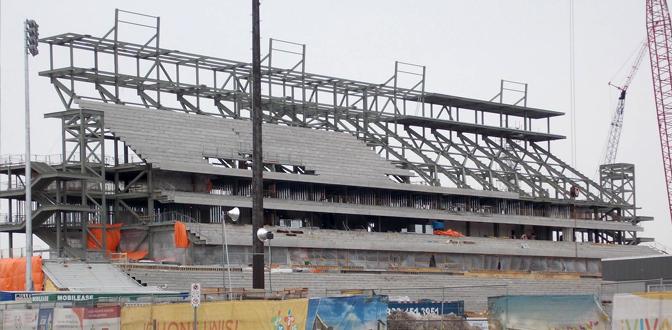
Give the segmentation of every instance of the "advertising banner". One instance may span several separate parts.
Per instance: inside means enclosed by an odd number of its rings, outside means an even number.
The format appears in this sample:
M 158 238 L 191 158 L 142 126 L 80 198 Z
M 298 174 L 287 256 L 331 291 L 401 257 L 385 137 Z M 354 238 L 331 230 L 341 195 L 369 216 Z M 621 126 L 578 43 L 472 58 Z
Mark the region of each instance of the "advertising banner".
M 591 295 L 541 295 L 537 296 L 504 296 L 488 298 L 489 329 L 513 329 L 526 330 L 549 329 L 581 329 L 604 330 L 608 328 L 608 317 L 595 297 Z
M 616 294 L 613 299 L 612 320 L 612 329 L 616 330 L 637 329 L 641 329 L 672 330 L 672 292 L 650 292 L 648 293 L 620 294 Z
M 38 309 L 18 309 L 16 310 L 10 309 L 3 311 L 2 330 L 35 330 L 37 325 Z
M 120 329 L 120 307 L 116 306 L 108 307 L 84 308 L 43 308 L 39 310 L 37 320 L 37 330 L 50 330 L 54 329 L 63 330 L 116 330 Z
M 196 310 L 196 321 L 199 329 L 240 330 L 305 330 L 308 299 L 276 301 L 271 300 L 257 301 L 203 302 Z M 172 304 L 148 306 L 123 307 L 121 311 L 121 327 L 125 329 L 150 330 L 155 322 L 157 329 L 192 329 L 194 320 L 194 310 L 190 303 L 182 303 L 178 304 Z
M 403 312 L 419 316 L 434 315 L 444 315 L 453 314 L 457 316 L 464 316 L 464 301 L 455 301 L 449 302 L 445 302 L 389 302 L 387 312 L 388 315 L 395 311 Z
M 386 296 L 350 296 L 348 297 L 334 297 L 310 299 L 308 306 L 308 316 L 305 330 L 337 330 L 360 329 L 378 329 L 380 325 L 387 324 L 387 312 L 388 302 Z

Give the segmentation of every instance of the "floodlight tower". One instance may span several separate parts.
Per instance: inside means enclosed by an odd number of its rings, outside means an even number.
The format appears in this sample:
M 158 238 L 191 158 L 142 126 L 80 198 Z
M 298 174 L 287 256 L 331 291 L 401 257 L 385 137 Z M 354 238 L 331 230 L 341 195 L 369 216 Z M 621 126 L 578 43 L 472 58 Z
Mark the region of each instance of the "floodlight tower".
M 30 138 L 29 83 L 29 55 L 36 56 L 38 53 L 38 25 L 33 19 L 26 19 L 25 24 L 24 44 L 25 48 L 24 57 L 24 80 L 25 86 L 24 90 L 25 104 L 25 193 L 25 218 L 26 254 L 25 291 L 33 291 L 32 268 L 32 208 L 31 179 Z

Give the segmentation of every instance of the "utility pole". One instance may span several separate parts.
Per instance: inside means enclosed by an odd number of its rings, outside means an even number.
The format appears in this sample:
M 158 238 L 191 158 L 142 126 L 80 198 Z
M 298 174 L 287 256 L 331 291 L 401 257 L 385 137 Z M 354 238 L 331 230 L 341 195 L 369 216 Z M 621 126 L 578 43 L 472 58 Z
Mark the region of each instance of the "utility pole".
M 29 81 L 29 59 L 28 55 L 36 56 L 38 53 L 37 44 L 38 46 L 38 24 L 33 20 L 25 20 L 24 47 L 24 77 L 25 87 L 24 91 L 25 103 L 25 179 L 24 183 L 25 187 L 25 220 L 26 255 L 25 288 L 26 291 L 33 291 L 32 268 L 32 255 L 33 251 L 32 240 L 32 212 L 31 177 L 30 140 Z
M 252 190 L 253 194 L 252 211 L 253 267 L 253 272 L 252 287 L 255 289 L 264 289 L 264 244 L 257 236 L 258 229 L 262 227 L 264 222 L 263 215 L 263 164 L 262 141 L 262 125 L 261 88 L 260 33 L 260 25 L 259 0 L 252 0 L 252 92 L 252 124 L 253 130 L 252 134 L 253 144 L 253 169 Z

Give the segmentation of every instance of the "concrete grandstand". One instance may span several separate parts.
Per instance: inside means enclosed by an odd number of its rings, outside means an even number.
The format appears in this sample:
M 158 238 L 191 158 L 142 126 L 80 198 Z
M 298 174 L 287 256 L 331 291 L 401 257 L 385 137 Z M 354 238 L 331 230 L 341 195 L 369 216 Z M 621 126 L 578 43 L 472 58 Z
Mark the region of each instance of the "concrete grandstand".
M 303 67 L 279 68 L 271 66 L 272 49 L 263 73 L 264 155 L 265 226 L 276 233 L 272 248 L 272 282 L 276 287 L 307 287 L 314 296 L 359 288 L 414 299 L 463 299 L 469 310 L 484 310 L 488 295 L 601 293 L 602 258 L 660 255 L 660 251 L 640 244 L 651 240 L 640 236 L 640 222 L 654 220 L 641 214 L 636 204 L 634 165 L 604 164 L 597 183 L 551 153 L 551 142 L 565 138 L 551 132 L 551 119 L 563 115 L 556 111 L 526 107 L 526 93 L 517 104 L 477 100 L 424 91 L 424 68 L 419 83 L 405 89 L 397 85 L 398 69 L 387 83 L 377 84 L 307 73 Z M 251 185 L 250 64 L 160 48 L 157 37 L 143 46 L 113 38 L 67 33 L 40 40 L 51 48 L 75 49 L 94 59 L 95 66 L 72 55 L 68 66 L 50 68 L 39 74 L 51 80 L 66 109 L 46 115 L 62 124 L 61 157 L 34 161 L 31 187 L 36 203 L 32 219 L 23 218 L 21 211 L 25 194 L 23 159 L 7 159 L 0 167 L 4 183 L 0 197 L 9 201 L 9 215 L 0 225 L 0 232 L 21 232 L 30 220 L 36 235 L 49 244 L 55 257 L 108 262 L 113 253 L 120 268 L 141 284 L 183 292 L 195 280 L 207 287 L 224 287 L 225 242 L 229 251 L 233 287 L 251 287 Z M 175 248 L 175 221 L 185 222 L 189 245 L 185 248 Z M 224 214 L 235 206 L 242 210 L 240 220 L 232 223 Z M 99 65 L 98 58 L 124 62 L 110 71 Z M 56 278 L 65 271 L 54 263 L 46 268 Z M 118 241 L 114 241 L 108 228 L 119 228 Z M 450 236 L 435 235 L 448 229 L 459 234 Z M 198 80 L 207 73 L 213 81 Z

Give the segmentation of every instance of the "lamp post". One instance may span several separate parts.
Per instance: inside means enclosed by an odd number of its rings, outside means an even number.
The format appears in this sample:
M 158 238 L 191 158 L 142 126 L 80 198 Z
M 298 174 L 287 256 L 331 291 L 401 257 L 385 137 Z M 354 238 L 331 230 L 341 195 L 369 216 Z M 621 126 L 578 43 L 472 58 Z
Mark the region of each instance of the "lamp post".
M 256 235 L 259 240 L 263 243 L 264 242 L 268 242 L 269 252 L 269 291 L 272 295 L 272 287 L 271 274 L 272 262 L 271 241 L 274 237 L 274 233 L 264 228 L 261 228 L 257 230 Z
M 25 86 L 24 90 L 25 102 L 25 196 L 25 216 L 26 258 L 25 287 L 26 291 L 33 291 L 32 268 L 32 210 L 31 179 L 32 172 L 30 154 L 30 129 L 29 84 L 29 68 L 28 55 L 36 56 L 38 53 L 38 24 L 33 20 L 27 19 L 24 24 L 25 25 L 24 42 L 24 80 Z
M 230 300 L 232 297 L 232 290 L 231 277 L 229 257 L 228 248 L 228 241 L 226 227 L 226 218 L 223 214 L 222 217 L 223 242 L 223 256 L 225 259 L 228 281 L 228 286 L 223 282 L 223 287 L 228 287 L 228 299 Z M 240 213 L 240 209 L 236 207 L 226 212 L 229 217 L 234 223 L 239 219 Z

